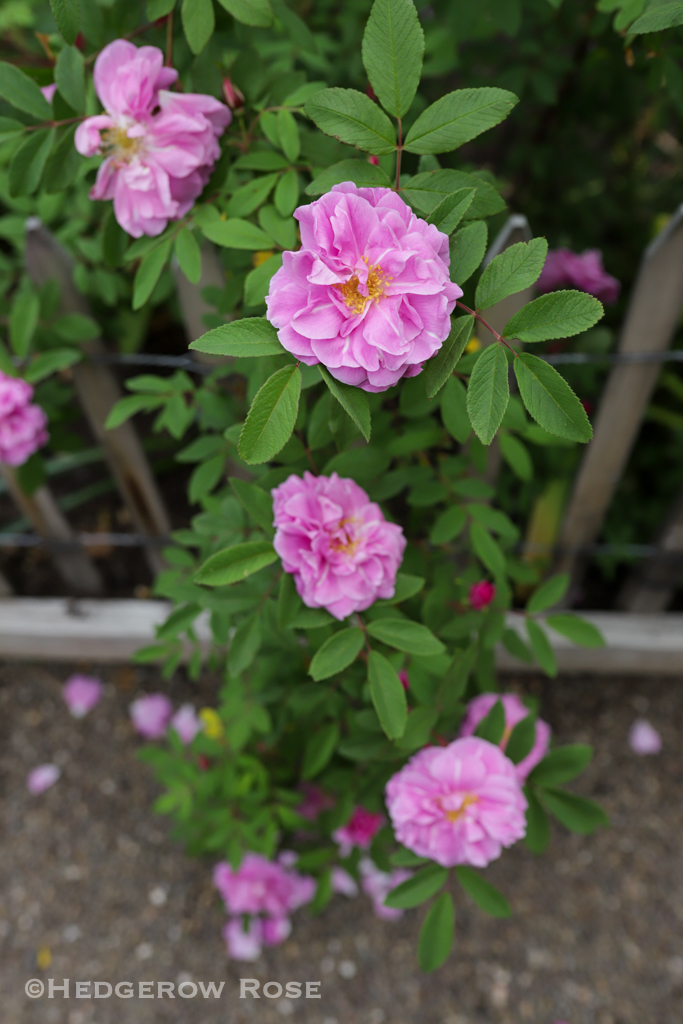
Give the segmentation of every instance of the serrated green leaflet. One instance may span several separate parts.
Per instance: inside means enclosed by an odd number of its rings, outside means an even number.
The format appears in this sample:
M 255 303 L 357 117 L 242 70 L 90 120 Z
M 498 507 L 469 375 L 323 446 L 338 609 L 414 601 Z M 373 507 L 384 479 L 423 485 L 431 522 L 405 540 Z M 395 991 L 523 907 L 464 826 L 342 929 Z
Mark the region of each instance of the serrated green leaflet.
M 368 654 L 368 676 L 372 701 L 384 733 L 391 739 L 397 739 L 404 733 L 407 717 L 407 702 L 404 688 L 394 668 L 384 656 L 374 650 Z
M 592 429 L 584 408 L 568 384 L 555 369 L 543 360 L 528 353 L 521 353 L 514 361 L 515 374 L 522 399 L 527 410 L 536 422 L 546 431 L 572 441 L 587 442 L 592 436 Z
M 385 113 L 364 94 L 352 89 L 333 88 L 319 91 L 305 104 L 305 112 L 323 132 L 336 138 L 340 141 L 377 155 L 392 153 L 396 146 L 396 137 L 394 127 Z
M 240 501 L 253 520 L 272 537 L 274 533 L 273 524 L 273 501 L 269 492 L 254 484 L 233 476 L 230 480 L 230 485 Z
M 367 441 L 371 439 L 371 417 L 367 394 L 362 389 L 348 385 L 336 380 L 321 364 L 319 370 L 327 386 L 334 397 L 355 423 Z
M 403 117 L 410 107 L 419 84 L 424 50 L 424 36 L 413 0 L 375 0 L 365 30 L 362 46 L 362 58 L 370 83 L 382 106 L 395 117 Z
M 502 550 L 483 524 L 474 521 L 470 528 L 470 537 L 474 551 L 477 556 L 486 568 L 496 577 L 503 578 L 505 571 L 505 556 Z
M 0 97 L 17 109 L 21 110 L 39 120 L 52 119 L 52 110 L 50 105 L 42 94 L 36 82 L 14 65 L 4 62 L 0 62 Z
M 84 58 L 78 49 L 72 46 L 66 46 L 60 53 L 55 66 L 55 81 L 60 93 L 73 109 L 78 112 L 83 111 L 85 107 L 85 91 Z
M 570 578 L 568 573 L 561 573 L 553 576 L 536 589 L 527 602 L 526 611 L 530 614 L 536 614 L 558 603 L 564 596 L 569 586 Z
M 313 658 L 308 672 L 316 682 L 329 677 L 348 667 L 356 658 L 364 644 L 364 634 L 360 628 L 354 627 L 337 633 L 330 637 L 316 653 Z
M 459 189 L 475 187 L 475 196 L 466 214 L 467 220 L 490 216 L 505 209 L 505 203 L 490 183 L 472 174 L 457 170 L 442 169 L 434 171 L 422 172 L 412 177 L 400 188 L 404 199 L 423 213 L 429 213 L 445 198 Z
M 406 619 L 383 618 L 368 624 L 367 629 L 370 636 L 394 648 L 419 656 L 430 656 L 444 653 L 445 647 L 425 625 Z
M 219 218 L 199 225 L 206 238 L 220 246 L 236 249 L 257 250 L 267 250 L 272 249 L 272 241 L 266 233 L 256 226 L 245 220 L 238 218 L 223 220 Z
M 527 619 L 526 623 L 527 631 L 532 650 L 540 666 L 548 676 L 553 677 L 557 675 L 557 665 L 554 653 L 546 633 L 538 623 L 532 619 Z
M 549 753 L 545 757 L 532 771 L 528 780 L 535 785 L 555 787 L 570 781 L 583 772 L 590 762 L 594 749 L 588 744 L 571 744 L 556 748 Z
M 430 864 L 415 873 L 412 878 L 408 879 L 389 892 L 384 902 L 385 906 L 397 909 L 406 909 L 418 906 L 433 896 L 441 889 L 448 879 L 448 870 L 436 864 Z
M 458 190 L 449 196 L 445 197 L 431 213 L 428 218 L 428 223 L 432 224 L 445 234 L 449 235 L 456 229 L 472 202 L 475 194 L 475 188 Z
M 238 446 L 239 457 L 249 464 L 256 464 L 268 461 L 283 448 L 292 434 L 297 415 L 302 382 L 301 373 L 296 364 L 290 364 L 275 372 L 262 386 L 255 397 L 240 435 Z
M 183 28 L 188 45 L 194 55 L 198 55 L 205 47 L 214 30 L 215 22 L 215 17 L 212 0 L 183 0 L 181 8 L 181 17 Z
M 454 935 L 455 913 L 451 896 L 447 893 L 443 893 L 434 902 L 424 920 L 420 933 L 418 948 L 418 960 L 423 971 L 428 972 L 434 971 L 444 963 L 450 952 L 453 943 Z
M 512 93 L 498 88 L 460 89 L 442 97 L 424 111 L 413 124 L 408 133 L 405 144 L 406 151 L 418 154 L 440 153 L 452 150 L 477 136 L 505 119 L 519 99 Z
M 278 557 L 270 542 L 262 541 L 249 541 L 226 549 L 211 556 L 201 567 L 195 575 L 195 582 L 211 586 L 222 586 L 239 582 L 256 572 L 276 561 Z
M 495 745 L 499 744 L 503 738 L 505 727 L 505 711 L 501 700 L 497 699 L 485 717 L 480 721 L 475 730 L 474 735 Z
M 569 830 L 582 835 L 590 835 L 600 827 L 609 825 L 609 818 L 599 805 L 593 801 L 561 790 L 548 789 L 544 790 L 541 798 L 547 809 Z
M 550 615 L 545 620 L 547 625 L 576 644 L 589 648 L 596 648 L 605 646 L 605 641 L 603 636 L 593 624 L 578 616 L 567 613 Z
M 267 27 L 271 25 L 273 20 L 273 15 L 269 0 L 219 0 L 219 2 L 236 20 L 248 25 L 256 27 Z
M 471 426 L 466 406 L 467 396 L 466 390 L 462 382 L 456 377 L 451 376 L 447 381 L 441 395 L 441 415 L 444 425 L 451 436 L 461 444 L 466 442 L 471 433 Z
M 322 171 L 307 187 L 305 191 L 307 195 L 321 195 L 329 191 L 334 185 L 342 182 L 351 181 L 359 187 L 387 187 L 391 186 L 391 180 L 385 172 L 378 166 L 371 164 L 366 160 L 358 160 L 350 159 L 339 162 Z
M 265 318 L 255 317 L 234 321 L 220 326 L 208 332 L 189 345 L 191 349 L 211 354 L 238 357 L 257 357 L 284 354 L 284 350 L 278 340 L 277 331 Z
M 500 433 L 499 440 L 501 455 L 516 475 L 521 479 L 527 481 L 533 479 L 533 464 L 527 448 L 518 438 L 511 434 Z
M 194 235 L 187 227 L 183 226 L 176 237 L 174 245 L 174 252 L 180 267 L 186 278 L 193 284 L 197 284 L 200 280 L 202 267 L 201 251 Z
M 628 31 L 633 34 L 640 34 L 659 31 L 672 27 L 683 25 L 683 2 L 670 2 L 655 6 L 651 6 L 638 18 L 630 25 Z
M 515 725 L 505 746 L 505 755 L 515 764 L 519 764 L 532 751 L 536 736 L 536 718 L 531 712 Z
M 509 295 L 519 292 L 533 284 L 540 275 L 546 258 L 548 246 L 546 238 L 537 238 L 528 243 L 520 242 L 510 246 L 492 260 L 484 270 L 476 289 L 475 302 L 477 309 L 485 309 L 494 305 Z
M 307 741 L 305 749 L 301 776 L 305 779 L 311 779 L 321 771 L 330 760 L 339 740 L 339 728 L 334 722 L 324 726 Z
M 170 236 L 161 244 L 148 253 L 141 261 L 135 274 L 132 307 L 136 310 L 142 307 L 149 299 L 158 281 L 170 255 L 172 242 Z
M 490 883 L 471 867 L 464 865 L 459 865 L 454 869 L 458 880 L 463 888 L 484 912 L 494 917 L 502 918 L 510 915 L 510 907 L 504 896 Z
M 470 339 L 474 323 L 474 316 L 465 316 L 454 320 L 448 337 L 443 343 L 437 354 L 427 362 L 424 373 L 426 393 L 430 399 L 434 398 L 449 379 Z
M 503 345 L 497 342 L 485 348 L 478 360 L 471 375 L 467 391 L 467 409 L 473 429 L 483 444 L 490 444 L 499 427 L 509 400 L 508 362 Z
M 468 280 L 481 263 L 486 251 L 488 235 L 487 224 L 483 221 L 477 221 L 460 229 L 453 237 L 450 244 L 450 276 L 452 281 L 461 284 Z
M 525 343 L 530 343 L 559 338 L 569 337 L 583 332 L 594 326 L 603 315 L 603 306 L 597 299 L 583 292 L 570 290 L 554 292 L 539 297 L 526 305 L 509 320 L 502 334 L 508 338 L 515 338 Z
M 50 4 L 57 27 L 61 35 L 69 46 L 73 46 L 79 33 L 81 16 L 80 13 L 79 0 L 50 0 Z
M 525 843 L 530 850 L 537 855 L 544 852 L 550 840 L 550 827 L 548 817 L 536 794 L 535 787 L 528 785 L 524 787 L 524 792 L 528 802 L 526 817 L 526 828 Z
M 424 578 L 411 575 L 405 574 L 399 572 L 396 577 L 395 592 L 393 597 L 383 600 L 377 603 L 388 605 L 396 604 L 408 599 L 418 593 L 423 589 L 425 582 Z

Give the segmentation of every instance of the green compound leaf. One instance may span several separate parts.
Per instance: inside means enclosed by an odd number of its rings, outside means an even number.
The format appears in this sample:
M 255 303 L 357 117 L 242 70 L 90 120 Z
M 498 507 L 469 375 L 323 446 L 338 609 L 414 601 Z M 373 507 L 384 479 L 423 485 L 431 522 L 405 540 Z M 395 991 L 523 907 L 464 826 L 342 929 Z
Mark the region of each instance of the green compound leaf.
M 563 824 L 570 831 L 583 835 L 593 834 L 600 826 L 609 826 L 609 818 L 600 806 L 592 800 L 580 797 L 562 790 L 545 789 L 541 798 L 547 810 Z
M 565 595 L 569 586 L 570 578 L 568 573 L 559 573 L 549 578 L 532 594 L 527 603 L 526 610 L 529 614 L 535 614 L 545 610 L 558 603 Z
M 263 568 L 277 561 L 278 557 L 269 541 L 248 541 L 215 553 L 204 563 L 195 575 L 195 582 L 211 586 L 222 586 L 239 582 Z
M 269 0 L 219 0 L 220 4 L 238 21 L 254 27 L 269 27 L 273 20 L 273 14 Z
M 462 284 L 469 279 L 474 272 L 480 265 L 486 252 L 488 236 L 488 229 L 485 221 L 476 221 L 462 228 L 452 237 L 450 245 L 450 277 L 455 283 Z
M 407 702 L 404 688 L 393 666 L 382 654 L 372 650 L 368 657 L 368 676 L 372 701 L 383 730 L 389 739 L 397 739 L 401 737 L 405 729 L 407 718 Z
M 441 654 L 445 651 L 445 647 L 426 626 L 408 619 L 383 618 L 372 622 L 367 625 L 367 632 L 374 638 L 391 647 L 416 656 L 431 656 Z
M 336 138 L 340 141 L 376 155 L 392 153 L 396 147 L 396 137 L 394 127 L 385 113 L 364 94 L 352 89 L 332 88 L 319 91 L 305 104 L 304 111 L 323 132 Z
M 419 85 L 424 49 L 424 36 L 413 0 L 375 0 L 365 30 L 362 46 L 362 59 L 371 85 L 382 106 L 394 117 L 403 117 L 410 107 Z
M 183 29 L 190 49 L 195 56 L 202 52 L 213 32 L 215 25 L 215 18 L 212 0 L 182 0 L 181 15 Z
M 354 627 L 337 633 L 330 637 L 315 654 L 309 668 L 309 673 L 315 681 L 320 681 L 338 673 L 352 664 L 363 647 L 364 643 L 364 634 L 360 628 Z
M 405 145 L 407 152 L 419 154 L 441 153 L 453 150 L 504 120 L 519 100 L 513 93 L 497 88 L 480 88 L 454 91 L 439 99 L 420 115 L 409 130 Z
M 275 372 L 262 386 L 255 397 L 240 435 L 238 446 L 238 452 L 242 460 L 249 464 L 258 464 L 268 461 L 284 447 L 292 434 L 297 417 L 302 380 L 298 365 L 290 364 Z
M 371 416 L 367 393 L 360 388 L 345 384 L 335 379 L 324 366 L 319 364 L 318 368 L 325 382 L 331 393 L 354 422 L 368 442 L 370 440 L 371 432 Z
M 541 274 L 548 250 L 548 244 L 545 238 L 536 238 L 528 243 L 520 242 L 510 246 L 492 260 L 484 270 L 476 289 L 475 302 L 477 309 L 485 309 L 494 305 L 509 295 L 519 292 L 533 284 Z
M 513 316 L 504 329 L 503 334 L 506 338 L 515 338 L 525 343 L 530 343 L 553 339 L 569 337 L 583 332 L 594 326 L 603 315 L 603 306 L 597 299 L 583 292 L 570 290 L 554 292 L 544 295 L 527 304 Z
M 467 408 L 471 424 L 480 441 L 488 446 L 498 430 L 509 401 L 508 362 L 503 344 L 495 342 L 484 349 L 476 363 L 470 379 L 467 391 Z
M 557 674 L 557 665 L 554 653 L 551 645 L 545 632 L 541 626 L 533 619 L 527 619 L 526 625 L 530 643 L 536 659 L 541 667 L 549 677 L 555 677 Z
M 491 916 L 501 918 L 510 916 L 511 910 L 507 901 L 500 891 L 470 866 L 460 865 L 455 868 L 455 873 L 462 887 L 482 910 Z
M 470 339 L 474 323 L 474 316 L 456 318 L 452 323 L 450 334 L 434 357 L 428 361 L 424 371 L 426 391 L 428 398 L 433 399 L 449 379 Z
M 584 771 L 590 762 L 593 754 L 593 748 L 586 744 L 569 744 L 554 749 L 533 769 L 528 778 L 529 782 L 542 787 L 557 787 L 573 779 Z
M 391 187 L 391 178 L 378 166 L 371 164 L 366 160 L 357 159 L 346 159 L 323 170 L 306 188 L 306 194 L 315 196 L 324 194 L 331 190 L 333 185 L 348 181 L 355 183 L 359 187 Z
M 4 62 L 0 62 L 0 97 L 12 106 L 26 113 L 39 120 L 52 120 L 52 108 L 43 95 L 35 81 L 14 65 Z
M 418 958 L 421 969 L 427 973 L 435 970 L 443 964 L 448 957 L 454 940 L 455 913 L 451 895 L 444 893 L 435 900 L 425 918 L 420 932 L 418 948 Z
M 589 648 L 597 648 L 605 646 L 604 637 L 594 625 L 581 617 L 568 613 L 549 615 L 545 621 L 548 626 L 578 645 Z
M 536 422 L 549 433 L 573 441 L 587 442 L 592 436 L 592 429 L 585 411 L 578 398 L 564 379 L 556 370 L 543 360 L 528 353 L 521 353 L 514 361 L 515 373 L 522 399 L 527 410 Z
M 396 909 L 408 909 L 418 906 L 434 896 L 441 889 L 448 879 L 448 870 L 436 864 L 430 864 L 417 872 L 413 876 L 390 891 L 384 902 L 385 906 Z
M 81 16 L 80 11 L 79 0 L 50 0 L 50 6 L 58 29 L 65 41 L 69 46 L 73 46 L 80 30 L 80 22 Z
M 475 197 L 465 217 L 472 220 L 493 215 L 505 208 L 505 203 L 493 186 L 476 175 L 461 171 L 448 169 L 442 169 L 434 171 L 423 172 L 410 178 L 400 189 L 404 198 L 421 212 L 430 214 L 445 197 L 462 188 L 475 187 Z
M 211 354 L 238 357 L 258 357 L 284 354 L 285 351 L 278 340 L 277 330 L 264 318 L 255 317 L 234 321 L 220 326 L 208 332 L 189 345 L 191 349 Z

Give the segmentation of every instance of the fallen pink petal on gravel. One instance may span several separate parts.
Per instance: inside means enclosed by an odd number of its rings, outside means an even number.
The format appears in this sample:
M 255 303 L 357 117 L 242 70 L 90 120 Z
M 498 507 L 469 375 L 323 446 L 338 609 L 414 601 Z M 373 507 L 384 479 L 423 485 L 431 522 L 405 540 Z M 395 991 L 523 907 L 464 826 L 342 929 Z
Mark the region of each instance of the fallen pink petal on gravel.
M 645 719 L 637 719 L 633 724 L 629 732 L 629 743 L 632 751 L 638 755 L 642 756 L 658 754 L 662 748 L 662 740 L 658 731 Z
M 103 683 L 97 678 L 79 674 L 73 674 L 65 683 L 62 692 L 63 697 L 72 716 L 76 718 L 82 718 L 98 704 L 103 694 Z
M 35 795 L 40 794 L 55 784 L 61 775 L 61 770 L 57 765 L 49 763 L 38 766 L 30 772 L 27 778 L 27 787 L 30 792 Z

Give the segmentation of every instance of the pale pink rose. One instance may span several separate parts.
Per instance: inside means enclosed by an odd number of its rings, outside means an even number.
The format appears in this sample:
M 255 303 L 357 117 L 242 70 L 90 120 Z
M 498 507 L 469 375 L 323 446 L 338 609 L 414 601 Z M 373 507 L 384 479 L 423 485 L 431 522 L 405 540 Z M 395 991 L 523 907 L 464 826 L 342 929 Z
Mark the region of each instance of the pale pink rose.
M 291 933 L 292 929 L 292 925 L 291 920 L 287 917 L 280 917 L 278 918 L 264 918 L 262 921 L 262 933 L 264 943 L 268 945 L 278 945 L 287 939 Z
M 345 870 L 338 866 L 332 868 L 331 877 L 332 892 L 343 895 L 349 898 L 353 898 L 357 896 L 359 891 L 358 886 L 354 878 Z
M 353 480 L 340 478 L 336 475 L 315 477 L 307 471 L 302 478 L 293 475 L 272 491 L 275 533 L 274 546 L 286 571 L 293 574 L 297 591 L 308 608 L 324 607 L 340 621 L 353 612 L 366 609 L 379 598 L 388 598 L 394 596 L 396 576 L 406 544 L 401 527 L 386 521 L 381 510 Z
M 262 922 L 258 919 L 251 919 L 245 932 L 243 919 L 240 917 L 229 919 L 222 932 L 227 948 L 228 955 L 234 960 L 245 961 L 254 961 L 258 959 L 261 953 L 263 938 Z
M 386 787 L 386 802 L 397 840 L 414 853 L 429 858 L 447 868 L 462 863 L 482 868 L 500 856 L 503 848 L 510 846 L 525 835 L 527 802 L 515 772 L 515 767 L 498 747 L 480 738 L 460 738 L 445 747 L 426 747 L 413 756 L 404 767 L 389 780 Z
M 0 461 L 12 466 L 22 465 L 37 450 L 48 441 L 47 416 L 41 407 L 30 402 L 33 396 L 33 387 L 21 379 L 8 376 L 0 370 Z
M 48 763 L 38 766 L 30 772 L 27 778 L 27 787 L 30 793 L 36 795 L 42 793 L 56 783 L 61 775 L 61 770 L 57 765 Z
M 209 95 L 170 93 L 167 88 L 177 79 L 177 71 L 163 66 L 163 52 L 152 46 L 135 47 L 132 43 L 119 39 L 104 48 L 95 62 L 94 85 L 106 113 L 88 118 L 78 126 L 75 137 L 76 148 L 84 156 L 105 155 L 90 195 L 91 199 L 113 199 L 116 220 L 133 237 L 161 234 L 169 221 L 181 218 L 189 211 L 206 184 L 220 151 L 218 140 L 232 119 L 230 109 Z
M 297 814 L 309 820 L 313 821 L 325 810 L 330 809 L 335 806 L 335 799 L 324 791 L 321 787 L 313 783 L 303 782 L 300 787 L 303 796 L 303 800 L 295 809 Z
M 505 727 L 500 747 L 504 752 L 511 733 L 515 726 L 526 717 L 530 712 L 517 695 L 510 693 L 505 694 L 485 693 L 476 697 L 469 703 L 466 714 L 460 729 L 460 737 L 472 736 L 481 721 L 486 717 L 498 700 L 502 701 L 505 717 Z M 514 767 L 518 779 L 523 782 L 532 770 L 545 756 L 548 751 L 552 728 L 544 721 L 537 718 L 534 745 L 528 755 Z
M 159 693 L 154 693 L 138 699 L 130 705 L 130 713 L 133 726 L 138 733 L 147 739 L 158 739 L 166 733 L 173 711 L 171 702 L 165 694 Z
M 170 722 L 170 726 L 175 730 L 183 744 L 187 745 L 191 743 L 195 737 L 202 729 L 202 723 L 199 719 L 192 704 L 186 702 L 175 713 Z
M 469 592 L 469 600 L 472 607 L 476 610 L 481 610 L 485 608 L 494 600 L 496 592 L 496 586 L 489 581 L 483 580 L 471 585 Z
M 53 98 L 56 91 L 57 87 L 56 83 L 53 83 L 43 87 L 42 86 L 40 90 L 44 97 L 48 103 L 52 103 Z
M 370 812 L 359 806 L 354 809 L 351 819 L 343 826 L 332 832 L 332 839 L 339 844 L 341 857 L 347 857 L 353 848 L 368 849 L 375 835 L 381 828 L 385 820 L 383 815 Z
M 302 875 L 281 863 L 270 861 L 261 854 L 249 852 L 244 857 L 239 867 L 235 872 L 227 862 L 217 863 L 213 875 L 214 883 L 225 903 L 226 908 L 230 914 L 263 914 L 272 918 L 284 918 L 290 912 L 311 901 L 315 893 L 316 883 L 312 877 Z
M 617 301 L 621 286 L 619 281 L 604 271 L 601 250 L 586 250 L 581 254 L 575 253 L 565 247 L 549 251 L 541 274 L 536 284 L 536 290 L 540 295 L 560 288 L 575 288 L 591 294 L 608 305 Z
M 366 857 L 361 859 L 359 866 L 361 877 L 361 885 L 364 893 L 371 898 L 374 912 L 379 918 L 386 920 L 395 920 L 403 916 L 404 911 L 400 909 L 387 907 L 384 904 L 385 899 L 392 890 L 412 876 L 412 872 L 405 869 L 396 869 L 388 873 L 379 869 L 370 858 Z
M 384 391 L 404 377 L 419 375 L 425 362 L 437 352 L 451 330 L 450 315 L 463 291 L 449 279 L 449 241 L 446 235 L 413 214 L 409 206 L 390 188 L 359 188 L 346 181 L 309 205 L 300 207 L 293 213 L 300 223 L 302 249 L 284 253 L 282 268 L 272 277 L 267 301 L 269 321 L 277 328 L 282 346 L 307 365 L 322 363 L 337 380 L 374 392 Z
M 629 743 L 633 752 L 641 756 L 658 754 L 662 748 L 662 740 L 658 731 L 645 719 L 637 719 L 633 724 L 629 732 Z
M 79 674 L 73 674 L 65 683 L 62 692 L 63 697 L 71 714 L 76 718 L 82 718 L 98 704 L 103 694 L 103 686 L 101 681 L 97 678 Z

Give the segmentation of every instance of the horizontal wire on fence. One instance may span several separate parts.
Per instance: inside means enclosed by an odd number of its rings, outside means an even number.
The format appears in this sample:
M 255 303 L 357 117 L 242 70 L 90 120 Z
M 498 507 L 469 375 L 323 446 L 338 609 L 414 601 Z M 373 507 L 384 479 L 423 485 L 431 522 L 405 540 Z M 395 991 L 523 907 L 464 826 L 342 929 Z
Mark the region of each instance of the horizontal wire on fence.
M 0 533 L 0 548 L 31 548 L 42 547 L 52 550 L 64 551 L 77 549 L 81 547 L 119 547 L 123 548 L 146 547 L 163 547 L 177 544 L 173 537 L 130 533 L 79 533 L 69 540 L 61 540 L 30 533 Z M 610 543 L 596 543 L 576 549 L 572 549 L 572 553 L 630 558 L 649 558 L 664 555 L 673 562 L 681 560 L 683 568 L 683 552 L 664 550 L 652 544 Z M 527 553 L 548 556 L 562 553 L 566 550 L 556 545 L 548 545 L 531 542 L 522 542 L 513 546 L 514 554 Z
M 593 364 L 616 365 L 641 364 L 669 362 L 683 362 L 683 350 L 674 349 L 660 352 L 588 353 L 550 353 L 542 354 L 538 357 L 553 365 L 572 365 Z M 89 357 L 91 362 L 125 366 L 154 366 L 159 368 L 182 369 L 201 375 L 209 375 L 221 366 L 201 363 L 189 356 L 169 356 L 140 353 L 134 354 L 104 353 Z

